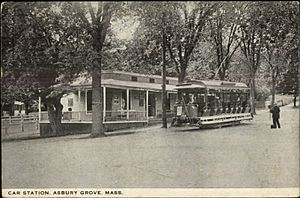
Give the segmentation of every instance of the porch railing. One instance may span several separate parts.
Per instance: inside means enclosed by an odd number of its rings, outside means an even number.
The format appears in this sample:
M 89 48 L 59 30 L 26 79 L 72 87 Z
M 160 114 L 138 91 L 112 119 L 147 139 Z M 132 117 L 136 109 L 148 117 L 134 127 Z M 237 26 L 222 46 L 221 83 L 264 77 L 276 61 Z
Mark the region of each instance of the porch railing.
M 127 110 L 118 110 L 116 111 L 106 111 L 105 113 L 105 117 L 104 121 L 106 122 L 117 121 L 142 121 L 147 120 L 146 114 L 145 111 L 141 111 L 129 110 L 127 115 Z M 84 111 L 72 111 L 70 112 L 63 112 L 62 119 L 62 121 L 75 121 L 73 122 L 80 121 L 92 121 L 92 113 L 91 113 Z M 49 120 L 47 112 L 42 112 L 41 115 L 41 120 L 44 121 Z
M 175 116 L 175 112 L 172 110 L 166 110 L 166 116 L 167 118 L 171 118 Z M 157 116 L 155 117 L 160 118 L 162 117 L 162 110 L 157 110 Z
M 146 115 L 144 111 L 139 111 L 129 110 L 127 115 L 127 111 L 125 110 L 120 110 L 118 111 L 106 111 L 105 121 L 122 121 L 120 120 L 127 121 L 140 121 L 145 120 L 147 119 L 145 115 Z

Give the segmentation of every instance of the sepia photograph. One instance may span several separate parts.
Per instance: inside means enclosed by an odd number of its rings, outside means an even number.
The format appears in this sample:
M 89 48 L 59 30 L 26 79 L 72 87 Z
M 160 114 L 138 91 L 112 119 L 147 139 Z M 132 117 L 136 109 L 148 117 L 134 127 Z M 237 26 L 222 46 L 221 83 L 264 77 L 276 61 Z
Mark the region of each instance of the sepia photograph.
M 300 197 L 299 114 L 299 34 L 299 1 L 89 1 L 8 1 L 1 4 L 1 168 L 2 197 L 205 197 Z

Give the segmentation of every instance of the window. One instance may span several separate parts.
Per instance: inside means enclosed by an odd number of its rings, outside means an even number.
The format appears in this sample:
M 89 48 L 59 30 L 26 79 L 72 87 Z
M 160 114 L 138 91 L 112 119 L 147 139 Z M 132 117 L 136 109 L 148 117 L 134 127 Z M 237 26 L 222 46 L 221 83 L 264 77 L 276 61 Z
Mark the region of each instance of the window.
M 126 110 L 127 108 L 127 104 L 126 97 L 127 99 L 126 95 L 127 96 L 126 94 L 126 90 L 121 90 L 121 102 L 120 100 L 121 104 L 121 110 Z
M 68 98 L 68 106 L 72 107 L 73 105 L 73 98 Z
M 87 93 L 87 111 L 92 111 L 92 90 L 88 90 Z
M 140 93 L 139 98 L 139 106 L 142 107 L 144 106 L 144 102 L 145 98 L 144 93 Z
M 171 105 L 170 100 L 171 102 L 171 95 L 169 92 L 167 95 L 167 101 L 166 108 L 167 110 L 171 110 L 171 106 L 169 105 Z
M 132 76 L 131 79 L 131 81 L 137 81 L 137 77 L 136 76 Z
M 149 80 L 150 83 L 155 83 L 155 79 L 151 78 Z
M 169 80 L 166 80 L 166 84 L 169 84 Z

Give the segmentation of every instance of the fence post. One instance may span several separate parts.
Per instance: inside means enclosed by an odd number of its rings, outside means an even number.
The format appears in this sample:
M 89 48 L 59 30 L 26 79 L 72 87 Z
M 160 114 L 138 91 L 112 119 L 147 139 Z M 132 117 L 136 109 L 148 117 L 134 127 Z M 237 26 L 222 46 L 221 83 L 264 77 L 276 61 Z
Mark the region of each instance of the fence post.
M 22 114 L 21 115 L 21 131 L 24 132 L 24 118 Z
M 10 115 L 9 118 L 9 124 L 12 124 L 12 120 Z

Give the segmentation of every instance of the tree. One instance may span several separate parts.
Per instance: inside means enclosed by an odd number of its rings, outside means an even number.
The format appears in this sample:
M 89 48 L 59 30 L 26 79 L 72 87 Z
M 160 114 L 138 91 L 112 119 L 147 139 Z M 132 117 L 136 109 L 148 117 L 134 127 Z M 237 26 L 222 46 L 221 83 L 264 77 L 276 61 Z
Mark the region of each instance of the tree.
M 163 113 L 162 117 L 163 123 L 163 127 L 167 128 L 166 113 L 166 72 L 166 47 L 168 50 L 170 59 L 174 62 L 178 76 L 178 81 L 182 83 L 185 77 L 189 59 L 194 49 L 200 38 L 200 34 L 205 24 L 205 20 L 214 10 L 215 5 L 191 3 L 162 3 L 153 2 L 144 4 L 142 3 L 137 6 L 137 12 L 142 21 L 141 25 L 147 29 L 145 32 L 149 40 L 148 46 L 153 44 L 155 50 L 150 50 L 150 52 L 158 52 L 157 49 L 161 49 L 162 69 L 163 82 L 162 87 L 163 109 Z M 192 9 L 192 14 L 188 17 L 188 13 L 193 5 L 197 5 L 197 9 Z M 176 59 L 178 54 L 180 61 Z M 181 28 L 185 28 L 184 32 Z M 190 27 L 195 26 L 197 27 Z
M 150 53 L 156 53 L 160 51 L 162 52 L 156 56 L 160 58 L 154 59 L 157 61 L 161 59 L 161 64 L 158 62 L 155 63 L 161 67 L 162 81 L 162 118 L 163 128 L 167 128 L 167 124 L 166 109 L 167 102 L 166 79 L 166 73 L 167 75 L 166 66 L 166 39 L 167 35 L 166 28 L 167 25 L 170 20 L 170 7 L 171 7 L 169 3 L 160 3 L 154 2 L 152 3 L 140 3 L 134 8 L 141 21 L 141 25 L 145 27 L 146 29 L 145 33 L 151 37 L 148 41 L 149 43 L 153 42 L 154 50 L 150 48 Z M 149 50 L 149 48 L 146 47 L 146 50 Z
M 254 114 L 256 113 L 255 108 L 255 89 L 256 81 L 255 83 L 256 73 L 259 68 L 261 59 L 261 55 L 263 47 L 265 41 L 265 37 L 264 33 L 266 26 L 263 21 L 261 17 L 265 10 L 266 3 L 256 2 L 252 2 L 244 5 L 244 15 L 242 18 L 242 23 L 240 26 L 240 47 L 242 52 L 244 56 L 244 63 L 247 67 L 249 74 L 250 96 L 250 103 L 251 113 Z
M 289 63 L 287 71 L 281 76 L 283 76 L 280 80 L 278 84 L 277 90 L 281 93 L 284 94 L 288 94 L 293 95 L 294 99 L 293 104 L 294 102 L 294 107 L 296 107 L 296 100 L 299 95 L 299 71 L 298 67 L 299 63 L 298 56 L 298 49 L 293 50 L 290 55 L 291 60 Z
M 23 74 L 23 75 L 19 77 L 19 79 L 9 84 L 9 89 L 10 91 L 13 95 L 14 100 L 24 103 L 25 109 L 25 114 L 28 115 L 30 108 L 38 98 L 38 85 L 36 81 L 33 81 L 33 80 L 30 75 Z
M 13 105 L 15 100 L 14 98 L 14 94 L 11 89 L 10 86 L 11 83 L 12 85 L 14 81 L 8 78 L 2 77 L 1 78 L 1 115 L 3 115 L 5 110 L 6 111 L 9 112 L 9 115 L 13 116 Z
M 241 3 L 230 3 L 219 3 L 221 5 L 213 15 L 214 19 L 209 21 L 210 36 L 215 49 L 216 55 L 216 60 L 217 64 L 216 65 L 215 78 L 218 76 L 220 80 L 225 80 L 228 69 L 229 69 L 231 60 L 239 45 L 238 36 L 237 38 L 238 22 L 240 18 L 239 14 Z
M 104 43 L 108 33 L 110 25 L 113 15 L 117 13 L 120 8 L 121 3 L 111 2 L 98 2 L 97 5 L 94 5 L 90 2 L 85 3 L 73 3 L 76 7 L 76 11 L 84 24 L 83 27 L 87 33 L 90 39 L 88 40 L 86 44 L 92 46 L 91 66 L 90 71 L 92 75 L 92 128 L 91 137 L 105 136 L 105 131 L 103 123 L 103 96 L 101 90 L 101 76 L 103 53 Z
M 4 20 L 3 30 L 6 34 L 2 36 L 5 44 L 4 57 L 3 65 L 5 76 L 18 79 L 25 70 L 38 85 L 40 96 L 47 107 L 50 124 L 54 135 L 58 135 L 62 134 L 61 121 L 63 105 L 60 102 L 61 97 L 72 90 L 67 84 L 77 77 L 83 71 L 88 71 L 92 73 L 93 101 L 93 125 L 92 136 L 104 135 L 102 115 L 101 72 L 101 66 L 103 58 L 103 49 L 112 16 L 121 4 L 110 2 L 100 2 L 96 5 L 91 3 L 60 2 L 56 3 L 50 2 L 32 2 L 30 3 L 9 3 L 4 6 L 2 15 Z
M 84 47 L 82 38 L 84 33 L 80 31 L 81 24 L 73 10 L 70 3 L 22 2 L 8 2 L 3 5 L 2 12 L 3 28 L 1 37 L 3 42 L 2 51 L 3 58 L 2 62 L 3 76 L 7 79 L 14 79 L 18 82 L 22 82 L 24 78 L 24 74 L 26 74 L 26 87 L 35 88 L 37 85 L 39 94 L 47 107 L 49 119 L 52 130 L 54 136 L 63 134 L 61 125 L 62 109 L 62 105 L 60 102 L 61 97 L 71 89 L 65 84 L 76 78 L 82 69 L 82 57 L 86 51 Z
M 283 79 L 279 84 L 279 91 L 284 94 L 289 94 L 293 95 L 294 99 L 293 100 L 293 104 L 295 108 L 296 106 L 296 100 L 299 95 L 299 75 L 297 70 L 288 70 L 284 75 Z
M 206 80 L 210 80 L 214 79 L 215 76 L 216 64 L 215 56 L 214 47 L 211 42 L 205 41 L 201 41 L 200 43 L 199 41 L 199 46 L 195 48 L 193 54 L 192 54 L 189 62 L 189 66 L 187 69 L 187 77 L 185 78 L 193 79 Z
M 300 33 L 299 18 L 299 2 L 285 2 L 280 6 L 285 12 L 285 16 L 283 23 L 285 25 L 284 30 L 287 30 L 288 32 L 285 38 L 285 43 L 284 41 L 283 47 L 286 53 L 285 57 L 288 63 L 287 71 L 283 74 L 283 78 L 280 81 L 277 88 L 280 93 L 287 94 L 292 94 L 294 97 L 294 105 L 296 108 L 296 100 L 299 95 L 299 57 L 300 51 L 299 44 L 300 36 L 299 31 Z
M 140 73 L 147 74 L 157 75 L 161 75 L 162 52 L 161 40 L 162 42 L 161 32 L 162 28 L 154 28 L 154 25 L 149 24 L 145 24 L 142 18 L 145 17 L 145 22 L 149 23 L 151 19 L 160 20 L 156 17 L 142 15 L 141 9 L 135 12 L 138 13 L 135 17 L 139 24 L 136 29 L 134 33 L 133 38 L 125 45 L 125 49 L 120 51 L 123 63 L 119 69 L 122 70 Z M 174 70 L 174 65 L 166 52 L 166 71 L 168 76 L 177 76 L 177 74 Z M 151 9 L 146 9 L 145 7 L 144 11 L 150 12 Z M 158 8 L 161 8 L 160 4 L 156 3 Z M 153 9 L 154 15 L 157 9 Z M 150 6 L 149 2 L 144 4 Z M 140 7 L 142 5 L 137 5 Z
M 266 24 L 272 27 L 267 28 L 266 42 L 265 43 L 264 50 L 262 54 L 268 66 L 266 71 L 270 74 L 271 78 L 271 106 L 273 106 L 275 101 L 275 90 L 277 82 L 278 79 L 280 74 L 283 70 L 285 62 L 284 57 L 282 46 L 283 42 L 283 35 L 281 35 L 282 30 L 279 22 L 275 20 L 269 20 L 273 22 Z M 272 14 L 273 9 L 269 10 Z M 273 16 L 278 16 L 279 15 L 275 15 Z M 277 17 L 275 18 L 278 19 Z
M 8 73 L 6 69 L 4 64 L 9 58 L 9 52 L 16 44 L 16 42 L 26 27 L 26 21 L 20 5 L 18 4 L 12 4 L 7 7 L 5 3 L 2 9 L 2 31 L 1 38 L 2 44 L 1 53 L 2 57 L 1 76 L 1 110 L 5 109 L 10 111 L 10 115 L 14 115 L 12 110 L 14 101 L 17 100 L 16 97 L 17 88 L 16 84 L 17 78 Z M 21 72 L 18 70 L 18 76 L 21 76 Z M 9 109 L 6 108 L 9 107 Z
M 219 4 L 212 2 L 186 2 L 184 3 L 178 3 L 173 6 L 172 26 L 168 26 L 166 31 L 167 39 L 167 47 L 170 57 L 174 63 L 176 70 L 178 74 L 178 82 L 180 83 L 184 81 L 190 58 L 195 48 L 200 41 L 202 36 L 202 32 L 206 24 L 206 23 L 217 9 Z
M 272 107 L 275 100 L 275 92 L 277 84 L 281 74 L 288 69 L 287 66 L 291 61 L 288 54 L 292 50 L 297 48 L 297 45 L 295 45 L 297 42 L 297 20 L 298 16 L 297 12 L 298 6 L 290 2 L 289 3 L 283 2 L 270 2 L 268 8 L 267 12 L 265 12 L 265 23 L 267 27 L 266 32 L 266 39 L 263 56 L 269 66 L 269 70 L 271 74 L 271 83 L 272 85 L 271 92 L 272 97 L 271 102 Z M 290 39 L 291 36 L 294 39 Z M 289 75 L 289 71 L 286 75 Z

